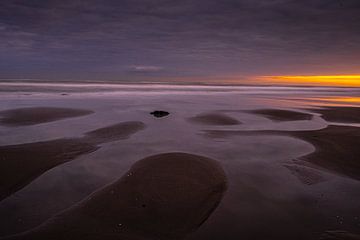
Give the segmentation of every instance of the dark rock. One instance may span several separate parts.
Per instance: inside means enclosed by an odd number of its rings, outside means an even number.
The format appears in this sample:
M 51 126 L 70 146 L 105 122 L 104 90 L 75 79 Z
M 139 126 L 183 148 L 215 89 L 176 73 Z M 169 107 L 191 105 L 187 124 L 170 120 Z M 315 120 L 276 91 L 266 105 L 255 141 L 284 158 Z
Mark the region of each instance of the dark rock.
M 150 114 L 154 116 L 155 117 L 159 118 L 164 117 L 170 114 L 168 113 L 170 112 L 164 111 L 159 111 L 157 110 L 150 113 Z

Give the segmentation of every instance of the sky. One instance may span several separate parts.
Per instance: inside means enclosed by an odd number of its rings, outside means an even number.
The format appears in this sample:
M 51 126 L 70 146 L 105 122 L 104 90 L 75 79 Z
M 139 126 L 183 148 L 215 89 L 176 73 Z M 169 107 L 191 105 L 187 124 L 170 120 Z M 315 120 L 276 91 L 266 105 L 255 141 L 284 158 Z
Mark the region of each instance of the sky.
M 127 82 L 152 82 L 156 81 L 173 82 L 236 83 L 240 84 L 265 83 L 273 80 L 286 82 L 285 76 L 319 76 L 349 75 L 358 77 L 352 82 L 360 84 L 360 0 L 354 0 L 170 0 L 12 0 L 0 0 L 0 79 L 33 79 L 57 81 L 63 80 L 78 81 L 85 80 Z

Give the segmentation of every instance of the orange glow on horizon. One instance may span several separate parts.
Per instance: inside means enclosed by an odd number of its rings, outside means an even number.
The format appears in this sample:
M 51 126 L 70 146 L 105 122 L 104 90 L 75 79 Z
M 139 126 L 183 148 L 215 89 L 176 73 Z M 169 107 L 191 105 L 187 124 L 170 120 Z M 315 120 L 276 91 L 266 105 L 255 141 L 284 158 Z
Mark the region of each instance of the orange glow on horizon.
M 261 80 L 274 83 L 291 84 L 309 85 L 324 86 L 339 86 L 356 87 L 360 87 L 360 75 L 312 75 L 314 76 L 307 75 L 302 76 L 265 76 L 261 77 Z

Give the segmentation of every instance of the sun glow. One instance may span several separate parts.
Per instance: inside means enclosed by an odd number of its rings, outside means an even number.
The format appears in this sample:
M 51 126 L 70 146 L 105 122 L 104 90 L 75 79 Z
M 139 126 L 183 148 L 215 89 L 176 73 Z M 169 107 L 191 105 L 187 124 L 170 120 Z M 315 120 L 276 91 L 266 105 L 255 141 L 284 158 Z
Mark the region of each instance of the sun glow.
M 274 83 L 291 84 L 309 85 L 326 86 L 339 86 L 356 87 L 360 87 L 360 75 L 308 75 L 304 76 L 264 76 L 260 78 L 265 81 Z

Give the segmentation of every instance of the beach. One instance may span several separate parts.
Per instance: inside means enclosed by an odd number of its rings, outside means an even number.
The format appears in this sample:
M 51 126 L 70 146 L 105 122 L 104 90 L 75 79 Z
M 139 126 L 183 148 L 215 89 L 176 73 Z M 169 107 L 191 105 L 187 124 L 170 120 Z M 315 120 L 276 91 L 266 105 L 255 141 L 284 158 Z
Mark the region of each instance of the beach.
M 98 84 L 65 84 L 37 83 L 11 84 L 1 83 L 0 99 L 0 239 L 73 239 L 163 239 L 357 239 L 360 233 L 360 154 L 358 146 L 360 139 L 360 92 L 359 88 L 246 86 L 129 85 L 103 84 L 100 90 Z M 154 116 L 153 111 L 163 111 L 169 114 Z M 114 197 L 105 194 L 113 191 L 122 193 Z M 125 184 L 128 175 L 135 175 Z M 138 203 L 139 199 L 146 199 L 146 203 Z M 63 236 L 59 232 L 68 234 Z

